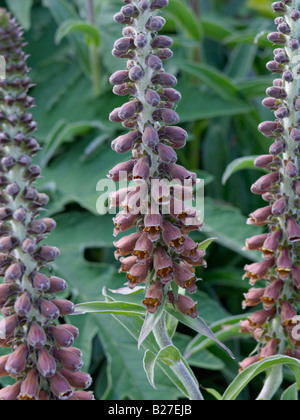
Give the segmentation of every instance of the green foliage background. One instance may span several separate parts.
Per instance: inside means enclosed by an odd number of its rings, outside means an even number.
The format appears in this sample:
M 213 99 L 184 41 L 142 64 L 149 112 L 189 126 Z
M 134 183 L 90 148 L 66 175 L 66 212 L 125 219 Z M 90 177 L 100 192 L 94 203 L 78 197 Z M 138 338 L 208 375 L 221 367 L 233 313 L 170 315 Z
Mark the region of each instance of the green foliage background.
M 248 286 L 242 279 L 244 264 L 260 256 L 242 251 L 245 239 L 261 230 L 246 225 L 246 216 L 260 204 L 260 199 L 250 193 L 250 186 L 259 174 L 253 167 L 253 156 L 267 152 L 270 144 L 257 130 L 258 123 L 270 116 L 260 103 L 271 78 L 265 66 L 272 54 L 272 48 L 266 38 L 267 31 L 274 28 L 269 0 L 170 0 L 170 6 L 163 12 L 168 21 L 164 31 L 175 39 L 174 59 L 167 63 L 167 70 L 177 75 L 183 99 L 178 108 L 182 125 L 190 134 L 189 144 L 179 155 L 180 163 L 197 172 L 206 182 L 205 231 L 194 239 L 201 240 L 214 236 L 219 238 L 208 250 L 208 270 L 198 272 L 202 278 L 197 295 L 200 315 L 209 324 L 222 321 L 217 329 L 237 358 L 234 362 L 225 353 L 210 342 L 197 348 L 188 359 L 201 385 L 205 388 L 213 388 L 222 393 L 237 374 L 239 362 L 251 352 L 255 344 L 251 338 L 238 335 L 238 318 L 244 316 L 240 303 Z M 47 242 L 60 247 L 61 255 L 55 266 L 55 272 L 64 277 L 70 285 L 69 292 L 75 302 L 104 300 L 101 288 L 116 289 L 124 284 L 125 278 L 117 273 L 117 264 L 113 259 L 112 216 L 98 216 L 96 209 L 98 193 L 95 186 L 121 158 L 110 149 L 110 141 L 120 134 L 120 128 L 108 121 L 108 114 L 123 101 L 112 94 L 108 79 L 113 70 L 124 68 L 124 63 L 111 55 L 112 44 L 121 34 L 121 27 L 113 22 L 112 16 L 123 6 L 121 0 L 95 0 L 97 30 L 86 25 L 85 0 L 1 0 L 0 5 L 9 7 L 24 26 L 32 78 L 37 86 L 31 91 L 37 102 L 33 112 L 39 127 L 37 136 L 44 148 L 38 159 L 43 169 L 43 177 L 39 182 L 39 188 L 50 195 L 51 202 L 48 213 L 55 217 L 59 226 Z M 136 340 L 110 315 L 87 315 L 72 318 L 72 322 L 81 328 L 81 335 L 77 344 L 84 353 L 85 369 L 93 375 L 96 398 L 113 400 L 132 399 L 178 399 L 180 393 L 158 367 L 156 374 L 156 390 L 150 386 L 142 367 L 143 351 L 138 351 Z M 98 73 L 102 93 L 96 98 L 93 89 L 89 50 L 97 52 L 99 63 Z M 196 334 L 181 325 L 173 340 L 183 353 Z M 245 400 L 256 397 L 263 380 L 260 376 L 239 397 Z M 222 177 L 227 167 L 227 184 L 222 185 Z M 120 317 L 130 331 L 130 320 Z M 232 327 L 228 329 L 228 318 L 233 316 Z M 286 371 L 285 385 L 290 385 L 289 375 Z M 228 166 L 234 159 L 240 159 L 232 166 Z

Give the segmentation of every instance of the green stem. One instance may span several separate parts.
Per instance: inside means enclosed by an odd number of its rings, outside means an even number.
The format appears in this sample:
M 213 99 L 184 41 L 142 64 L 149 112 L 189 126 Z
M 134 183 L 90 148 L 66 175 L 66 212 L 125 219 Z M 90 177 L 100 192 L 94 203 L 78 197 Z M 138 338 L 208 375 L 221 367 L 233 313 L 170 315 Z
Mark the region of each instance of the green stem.
M 90 45 L 89 50 L 90 56 L 90 60 L 92 79 L 93 83 L 95 96 L 98 97 L 101 93 L 101 72 L 99 58 L 98 50 L 96 46 L 94 45 Z M 87 15 L 89 23 L 93 24 L 94 26 L 95 22 L 94 7 L 93 0 L 86 0 L 87 8 Z
M 204 400 L 204 399 L 194 379 L 182 361 L 175 363 L 171 366 L 173 371 L 177 376 L 180 380 L 184 386 L 189 396 L 189 400 Z M 165 313 L 161 318 L 159 322 L 155 327 L 153 331 L 156 340 L 161 349 L 173 345 L 172 341 L 169 336 L 166 328 L 165 319 Z

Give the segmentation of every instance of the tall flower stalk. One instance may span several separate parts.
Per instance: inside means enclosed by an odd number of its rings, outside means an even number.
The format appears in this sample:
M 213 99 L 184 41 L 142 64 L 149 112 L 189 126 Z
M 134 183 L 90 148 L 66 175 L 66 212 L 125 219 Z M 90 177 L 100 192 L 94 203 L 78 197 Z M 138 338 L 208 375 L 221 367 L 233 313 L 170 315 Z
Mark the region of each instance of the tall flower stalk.
M 273 3 L 273 9 L 281 15 L 274 20 L 279 31 L 269 34 L 268 39 L 278 47 L 274 51 L 274 60 L 267 64 L 268 70 L 281 76 L 274 81 L 273 86 L 267 89 L 267 98 L 262 102 L 266 107 L 274 111 L 276 120 L 261 123 L 259 129 L 266 137 L 275 141 L 270 148 L 270 154 L 259 157 L 255 163 L 257 167 L 266 169 L 269 173 L 260 178 L 252 187 L 252 193 L 261 195 L 268 205 L 251 214 L 248 223 L 259 226 L 267 226 L 267 233 L 247 239 L 247 249 L 263 251 L 263 261 L 246 266 L 246 277 L 250 279 L 250 283 L 253 287 L 261 280 L 265 281 L 265 286 L 254 287 L 245 295 L 244 307 L 253 307 L 262 303 L 263 308 L 251 315 L 247 321 L 242 323 L 242 332 L 250 332 L 259 343 L 254 354 L 241 363 L 241 370 L 257 361 L 276 354 L 286 354 L 300 359 L 300 337 L 296 334 L 297 326 L 296 311 L 300 287 L 299 243 L 300 239 L 300 208 L 299 153 L 300 130 L 299 123 L 300 100 L 299 91 L 300 86 L 299 75 L 300 1 L 296 0 L 285 0 L 285 1 Z M 270 393 L 275 392 L 270 387 L 267 382 L 265 390 Z M 277 382 L 273 379 L 273 385 Z
M 129 287 L 133 289 L 140 283 L 146 283 L 146 295 L 143 302 L 150 314 L 155 314 L 166 300 L 172 302 L 180 312 L 193 318 L 198 317 L 197 303 L 178 291 L 184 289 L 193 294 L 196 290 L 196 281 L 195 266 L 205 266 L 204 251 L 200 250 L 198 244 L 188 237 L 189 232 L 202 229 L 198 213 L 185 203 L 185 199 L 190 199 L 193 195 L 193 187 L 197 182 L 197 176 L 178 164 L 176 150 L 184 147 L 188 136 L 183 129 L 175 126 L 180 120 L 174 109 L 182 97 L 174 88 L 178 82 L 173 75 L 166 73 L 163 67 L 163 61 L 172 57 L 171 47 L 174 42 L 168 36 L 158 35 L 165 23 L 165 18 L 156 15 L 156 11 L 168 6 L 168 0 L 123 0 L 126 4 L 114 18 L 116 22 L 125 25 L 122 38 L 115 42 L 113 56 L 127 59 L 127 68 L 113 74 L 110 79 L 116 95 L 123 96 L 130 95 L 130 101 L 111 113 L 110 121 L 120 123 L 130 130 L 128 134 L 122 135 L 113 141 L 112 146 L 116 152 L 121 153 L 132 151 L 132 159 L 118 165 L 110 171 L 109 177 L 117 182 L 125 179 L 134 181 L 134 185 L 120 190 L 111 196 L 111 205 L 122 209 L 115 218 L 115 236 L 131 228 L 135 228 L 135 232 L 116 241 L 116 258 L 121 258 L 121 272 L 126 273 Z M 203 398 L 183 364 L 177 373 L 187 381 L 193 398 L 198 399 Z M 160 346 L 168 346 L 170 341 L 165 330 L 165 324 L 163 318 L 154 331 Z M 167 185 L 175 179 L 178 181 L 170 189 Z M 166 205 L 169 209 L 168 213 L 164 210 Z
M 59 277 L 43 275 L 42 270 L 59 256 L 59 249 L 45 245 L 42 241 L 56 226 L 54 220 L 39 215 L 48 201 L 48 197 L 44 194 L 39 193 L 33 185 L 41 172 L 39 167 L 32 164 L 32 157 L 41 149 L 33 134 L 37 126 L 29 111 L 35 100 L 28 95 L 31 84 L 26 63 L 27 56 L 23 50 L 22 30 L 16 22 L 5 10 L 0 9 L 0 53 L 6 60 L 6 79 L 0 81 L 0 152 L 1 156 L 0 173 L 0 275 L 5 278 L 0 287 L 0 307 L 4 318 L 0 324 L 0 347 L 11 348 L 11 353 L 0 358 L 0 377 L 12 376 L 17 383 L 0 390 L 0 400 L 89 400 L 94 398 L 91 393 L 78 390 L 88 388 L 91 382 L 90 376 L 81 372 L 82 362 L 80 349 L 72 347 L 79 330 L 71 325 L 58 323 L 59 318 L 73 313 L 74 305 L 70 302 L 55 295 L 67 289 L 67 283 Z

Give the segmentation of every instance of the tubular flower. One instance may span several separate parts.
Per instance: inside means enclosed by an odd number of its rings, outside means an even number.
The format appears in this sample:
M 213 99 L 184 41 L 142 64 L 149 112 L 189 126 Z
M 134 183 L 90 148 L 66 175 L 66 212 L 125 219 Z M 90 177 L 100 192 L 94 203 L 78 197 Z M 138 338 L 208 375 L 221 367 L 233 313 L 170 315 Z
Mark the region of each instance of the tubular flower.
M 275 112 L 276 120 L 260 124 L 259 129 L 262 134 L 275 141 L 270 148 L 270 154 L 259 157 L 255 162 L 256 166 L 271 171 L 262 177 L 252 186 L 252 192 L 260 195 L 269 205 L 256 211 L 250 215 L 249 224 L 268 226 L 268 234 L 247 239 L 247 249 L 262 250 L 264 261 L 246 267 L 245 277 L 249 277 L 252 285 L 263 279 L 267 285 L 262 289 L 252 289 L 246 296 L 243 305 L 247 307 L 262 304 L 264 309 L 252 314 L 247 322 L 242 322 L 242 332 L 250 332 L 259 342 L 257 355 L 241 364 L 242 369 L 250 363 L 275 354 L 298 354 L 300 341 L 298 334 L 299 327 L 296 309 L 299 298 L 299 284 L 300 201 L 299 146 L 300 137 L 299 114 L 300 109 L 299 88 L 299 45 L 300 0 L 286 0 L 273 3 L 273 10 L 283 15 L 274 19 L 279 31 L 269 34 L 268 39 L 278 47 L 274 50 L 274 60 L 267 64 L 268 69 L 282 77 L 274 80 L 273 86 L 267 89 L 268 98 L 263 101 L 264 105 Z
M 133 152 L 130 160 L 117 166 L 110 171 L 109 177 L 117 183 L 121 180 L 134 181 L 129 188 L 123 188 L 111 196 L 111 205 L 123 209 L 114 220 L 116 226 L 115 233 L 124 232 L 135 226 L 137 231 L 115 242 L 116 249 L 115 258 L 121 257 L 122 268 L 120 272 L 127 273 L 128 285 L 131 289 L 141 283 L 146 283 L 146 297 L 144 303 L 151 314 L 155 313 L 172 287 L 176 288 L 181 287 L 192 293 L 196 291 L 196 276 L 193 266 L 205 266 L 204 254 L 195 242 L 188 238 L 189 232 L 201 229 L 202 225 L 198 213 L 185 203 L 193 198 L 193 187 L 198 181 L 196 175 L 177 164 L 176 149 L 184 148 L 188 136 L 185 130 L 176 126 L 180 118 L 173 108 L 181 99 L 180 93 L 174 88 L 178 82 L 173 75 L 166 73 L 163 67 L 163 61 L 172 57 L 171 47 L 174 41 L 167 36 L 157 34 L 165 25 L 165 18 L 156 15 L 156 11 L 168 6 L 168 0 L 123 0 L 126 4 L 114 18 L 116 22 L 125 25 L 122 38 L 116 41 L 113 51 L 113 56 L 127 59 L 127 68 L 113 74 L 110 79 L 115 94 L 121 96 L 130 96 L 130 101 L 110 113 L 110 121 L 120 123 L 130 130 L 128 134 L 122 135 L 112 142 L 112 147 L 117 153 Z M 179 303 L 172 294 L 172 301 L 179 311 L 194 317 L 196 313 L 196 303 L 180 298 Z
M 49 200 L 45 194 L 39 193 L 33 185 L 35 181 L 40 175 L 40 167 L 31 164 L 32 158 L 40 148 L 38 143 L 32 135 L 37 126 L 28 110 L 33 106 L 34 100 L 27 94 L 32 82 L 27 75 L 26 55 L 23 51 L 22 29 L 6 11 L 0 9 L 0 53 L 6 60 L 7 79 L 0 81 L 0 151 L 1 155 L 0 176 L 1 181 L 0 194 L 1 205 L 0 212 L 0 274 L 5 280 L 0 286 L 0 303 L 1 311 L 5 318 L 0 322 L 0 347 L 11 347 L 11 353 L 0 358 L 1 377 L 10 375 L 17 380 L 16 384 L 0 390 L 0 400 L 60 400 L 93 398 L 90 393 L 78 394 L 75 388 L 86 389 L 91 383 L 90 376 L 79 372 L 82 365 L 79 350 L 71 348 L 78 333 L 78 329 L 68 324 L 57 325 L 58 317 L 71 314 L 74 310 L 74 305 L 69 301 L 57 298 L 56 294 L 66 290 L 67 286 L 63 279 L 43 274 L 42 269 L 59 256 L 59 249 L 45 245 L 43 241 L 56 225 L 53 219 L 40 217 L 40 212 Z

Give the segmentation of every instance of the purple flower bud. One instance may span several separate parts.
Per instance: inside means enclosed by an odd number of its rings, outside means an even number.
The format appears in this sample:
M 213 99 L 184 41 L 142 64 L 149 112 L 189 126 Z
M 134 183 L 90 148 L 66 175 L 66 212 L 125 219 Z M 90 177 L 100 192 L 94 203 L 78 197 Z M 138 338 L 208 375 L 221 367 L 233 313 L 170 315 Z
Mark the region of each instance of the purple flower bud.
M 289 116 L 290 114 L 289 109 L 285 107 L 281 107 L 275 112 L 275 116 L 280 119 L 283 119 Z
M 278 183 L 280 180 L 280 173 L 276 172 L 270 174 L 268 174 L 262 177 L 254 184 L 257 189 L 261 191 L 266 191 L 270 188 L 271 188 L 274 183 Z
M 19 396 L 22 383 L 21 379 L 20 381 L 16 382 L 14 385 L 8 386 L 4 388 L 0 391 L 0 400 L 5 401 L 17 401 Z
M 278 32 L 273 32 L 268 35 L 268 40 L 274 44 L 280 44 L 284 45 L 286 42 L 286 37 L 282 34 Z
M 299 45 L 300 45 L 298 40 L 296 39 L 291 39 L 289 43 L 289 47 L 294 51 L 298 50 L 299 49 Z
M 121 8 L 121 13 L 126 17 L 134 17 L 138 16 L 138 11 L 136 7 L 131 4 L 126 5 Z
M 63 329 L 64 325 L 62 325 L 61 328 L 57 327 L 50 326 L 49 328 L 49 332 L 50 334 L 53 338 L 55 342 L 58 347 L 70 347 L 73 345 L 74 341 L 74 336 L 71 332 L 64 328 Z
M 284 150 L 286 145 L 284 140 L 280 140 L 274 143 L 270 146 L 270 154 L 274 155 L 275 156 L 280 155 Z
M 153 112 L 153 119 L 158 121 L 161 120 L 166 124 L 169 125 L 175 125 L 179 123 L 179 115 L 174 111 L 170 109 L 160 109 Z
M 119 233 L 124 232 L 134 227 L 135 226 L 140 215 L 130 214 L 124 212 L 120 212 L 113 220 L 114 223 L 116 227 L 114 230 L 114 236 L 117 236 Z
M 23 272 L 22 267 L 20 263 L 16 263 L 14 264 L 13 264 L 7 269 L 5 273 L 5 277 L 7 280 L 14 281 L 21 279 Z
M 276 216 L 280 216 L 284 214 L 286 210 L 287 202 L 286 203 L 286 198 L 282 198 L 278 200 L 277 200 L 272 207 L 272 214 Z
M 82 372 L 73 372 L 63 369 L 61 373 L 66 379 L 73 388 L 85 389 L 89 388 L 92 382 L 90 375 Z
M 255 263 L 250 265 L 246 265 L 245 268 L 246 273 L 244 277 L 245 278 L 250 278 L 250 284 L 253 285 L 258 281 L 264 278 L 267 274 L 270 268 L 274 266 L 275 262 L 275 258 L 271 256 L 271 258 L 265 260 L 259 263 Z
M 136 164 L 134 167 L 133 172 L 133 179 L 136 180 L 144 180 L 148 179 L 149 175 L 150 175 L 149 158 L 148 156 L 143 156 Z
M 166 22 L 166 21 L 163 17 L 157 16 L 153 17 L 151 17 L 148 21 L 146 25 L 146 28 L 151 31 L 155 32 L 159 32 L 164 26 Z
M 155 55 L 150 54 L 150 55 L 147 56 L 146 61 L 145 61 L 147 66 L 156 71 L 157 71 L 161 70 L 163 65 L 161 59 Z
M 53 357 L 49 354 L 45 348 L 41 348 L 38 353 L 38 361 L 37 366 L 40 373 L 43 377 L 48 378 L 53 377 L 56 372 L 56 363 Z
M 150 1 L 148 0 L 139 0 L 139 4 L 138 5 L 141 10 L 145 11 L 149 9 L 150 7 Z
M 277 260 L 277 267 L 276 271 L 278 272 L 281 279 L 285 280 L 289 277 L 292 270 L 292 261 L 291 263 L 290 253 L 288 248 L 283 248 L 281 251 Z
M 133 21 L 132 18 L 125 17 L 123 14 L 123 13 L 120 12 L 114 15 L 114 21 L 119 24 L 132 24 Z
M 274 2 L 273 4 L 272 2 L 272 7 L 275 12 L 284 12 L 286 11 L 286 7 L 283 2 Z
M 271 138 L 278 135 L 278 134 L 282 132 L 282 127 L 278 121 L 268 121 L 260 124 L 258 128 L 261 133 L 267 137 L 271 137 Z
M 41 234 L 45 233 L 47 228 L 46 227 L 45 223 L 42 220 L 38 219 L 37 219 L 32 221 L 28 230 L 29 233 L 40 234 Z
M 68 400 L 73 394 L 73 389 L 67 380 L 61 375 L 57 373 L 52 377 L 50 379 L 50 385 L 52 393 L 60 400 Z
M 60 329 L 66 330 L 72 334 L 75 340 L 76 339 L 79 337 L 79 332 L 78 328 L 70 324 L 64 324 L 62 325 L 58 325 L 57 328 Z
M 34 288 L 41 292 L 44 292 L 49 290 L 50 286 L 50 281 L 47 276 L 39 272 L 35 272 L 32 277 L 32 280 Z
M 129 160 L 131 161 L 121 163 L 115 166 L 109 173 L 109 178 L 111 178 L 114 182 L 118 182 L 122 180 L 127 179 L 129 180 L 132 179 L 132 175 L 133 169 L 135 165 L 135 161 L 133 160 Z
M 35 369 L 31 369 L 27 375 L 26 379 L 22 382 L 22 384 L 18 398 L 19 400 L 28 401 L 38 400 L 39 392 L 40 392 L 39 377 L 38 371 Z
M 184 249 L 184 243 L 185 239 L 180 230 L 175 226 L 169 222 L 165 220 L 163 223 L 163 230 L 162 235 L 164 240 L 166 244 L 172 248 L 174 248 L 177 253 L 181 253 Z
M 299 20 L 300 18 L 300 11 L 298 10 L 292 10 L 291 13 L 291 18 L 295 21 Z
M 177 159 L 177 155 L 173 148 L 164 144 L 160 143 L 158 146 L 158 151 L 160 159 L 160 161 L 168 164 L 172 164 L 176 163 Z
M 268 234 L 263 234 L 261 235 L 257 235 L 246 240 L 246 243 L 245 250 L 260 250 L 268 236 Z
M 182 97 L 180 93 L 176 90 L 171 88 L 168 89 L 163 89 L 163 90 L 161 94 L 161 99 L 164 100 L 174 103 L 179 103 Z
M 39 349 L 43 348 L 45 345 L 47 340 L 46 335 L 44 331 L 37 323 L 33 323 L 29 331 L 27 338 L 28 344 L 34 348 Z
M 139 138 L 141 134 L 137 131 L 132 131 L 127 134 L 119 137 L 112 142 L 112 149 L 118 153 L 122 154 L 127 152 L 131 150 L 134 146 L 134 145 Z
M 286 166 L 285 171 L 286 175 L 291 178 L 295 178 L 298 174 L 298 169 L 294 163 L 290 161 L 289 161 Z
M 158 134 L 156 130 L 153 126 L 149 124 L 145 127 L 142 139 L 143 143 L 148 147 L 152 148 L 156 146 L 158 144 L 159 140 Z
M 41 298 L 39 300 L 40 312 L 42 316 L 49 320 L 53 320 L 57 319 L 60 315 L 58 308 L 52 303 L 51 302 Z
M 13 197 L 14 197 L 20 192 L 20 188 L 17 183 L 13 183 L 8 185 L 7 186 L 5 190 L 7 194 Z
M 172 56 L 173 58 L 173 52 L 168 48 L 165 48 L 161 49 L 155 51 L 156 55 L 162 60 L 166 60 L 171 58 Z
M 264 225 L 266 224 L 268 219 L 272 214 L 272 206 L 268 206 L 268 207 L 261 208 L 257 210 L 253 213 L 251 214 L 249 219 L 248 220 L 248 224 L 252 224 L 260 226 L 260 225 Z
M 27 359 L 29 350 L 27 344 L 24 343 L 19 346 L 9 357 L 6 364 L 5 368 L 8 373 L 12 375 L 17 375 L 24 371 L 26 367 Z
M 115 247 L 117 248 L 117 252 L 116 256 L 118 257 L 120 256 L 124 256 L 128 255 L 132 253 L 135 247 L 135 245 L 137 241 L 141 235 L 140 233 L 135 233 L 128 236 L 122 237 L 119 241 L 114 243 Z
M 274 156 L 272 155 L 264 155 L 257 158 L 254 163 L 256 167 L 261 168 L 268 169 L 270 164 L 272 164 L 274 161 Z
M 82 368 L 83 364 L 81 357 L 75 354 L 71 351 L 60 349 L 55 349 L 54 348 L 53 353 L 54 358 L 60 362 L 64 370 L 65 369 L 73 372 L 77 372 Z
M 294 80 L 293 73 L 290 71 L 285 71 L 283 74 L 283 79 L 287 82 L 289 83 L 293 81 Z
M 182 166 L 181 165 L 173 164 L 169 164 L 165 165 L 166 172 L 170 175 L 173 180 L 178 180 L 182 182 L 186 180 L 192 180 L 194 185 L 195 182 L 196 184 L 196 174 L 192 173 Z
M 157 107 L 160 104 L 161 100 L 160 96 L 156 91 L 151 89 L 147 89 L 146 93 L 145 94 L 145 99 L 147 103 L 153 107 Z
M 282 34 L 287 34 L 291 33 L 291 29 L 289 25 L 285 22 L 280 24 L 279 23 L 278 28 L 279 32 L 284 33 Z
M 27 292 L 24 292 L 17 300 L 15 303 L 14 308 L 18 316 L 23 317 L 27 317 L 29 314 L 31 310 L 32 306 L 32 304 L 30 296 Z
M 169 0 L 156 0 L 152 1 L 150 8 L 151 10 L 160 9 L 167 7 L 169 3 Z
M 279 229 L 268 235 L 266 239 L 261 248 L 264 258 L 269 258 L 275 254 L 279 248 L 279 244 L 282 237 L 282 230 Z
M 274 110 L 278 109 L 279 104 L 277 99 L 275 98 L 268 97 L 263 100 L 262 104 L 267 108 Z
M 152 83 L 156 85 L 161 85 L 164 87 L 169 87 L 171 88 L 176 86 L 177 82 L 177 81 L 176 77 L 170 74 L 166 73 L 161 73 L 152 77 Z
M 118 115 L 121 120 L 126 120 L 132 118 L 137 112 L 141 111 L 142 107 L 142 106 L 141 102 L 137 100 L 133 100 L 133 101 L 127 103 L 122 106 L 119 110 Z
M 141 67 L 139 66 L 135 66 L 131 68 L 129 72 L 129 78 L 133 81 L 135 82 L 139 80 L 143 77 L 144 73 Z
M 173 265 L 174 271 L 175 269 L 174 275 L 174 279 L 176 283 L 178 286 L 188 290 L 190 292 L 188 293 L 193 293 L 197 290 L 196 283 L 197 279 L 195 275 L 194 271 L 191 270 L 191 267 L 185 264 L 180 265 L 174 262 Z
M 271 285 L 266 288 L 264 292 L 262 297 L 263 305 L 265 310 L 269 310 L 274 306 L 278 299 L 280 295 L 283 286 L 283 282 L 279 279 L 280 280 L 275 280 Z
M 55 260 L 59 256 L 60 252 L 58 248 L 54 247 L 46 246 L 47 245 L 43 246 L 42 246 L 35 255 L 37 259 L 40 259 L 47 262 L 51 262 Z
M 287 223 L 287 230 L 288 238 L 290 242 L 299 242 L 300 240 L 300 228 L 298 224 L 293 216 L 292 216 L 288 218 Z
M 134 42 L 135 46 L 142 49 L 143 48 L 147 46 L 148 41 L 147 37 L 143 34 L 139 34 L 135 37 Z
M 32 254 L 36 251 L 37 247 L 37 246 L 34 240 L 29 238 L 26 238 L 23 243 L 22 246 L 22 251 L 26 254 Z
M 14 335 L 15 330 L 20 322 L 18 317 L 17 315 L 13 315 L 9 317 L 4 319 L 0 322 L 0 338 L 3 339 L 9 338 Z
M 128 75 L 128 71 L 126 70 L 121 70 L 123 71 L 118 71 L 113 74 L 110 78 L 110 83 L 113 85 L 120 85 L 124 84 L 124 83 L 129 81 Z
M 145 299 L 144 298 L 143 304 L 147 307 L 147 311 L 152 314 L 155 314 L 160 306 L 162 305 L 163 297 L 162 283 L 159 281 L 155 281 L 150 287 L 147 291 Z
M 287 97 L 287 93 L 286 92 L 283 88 L 276 86 L 275 86 L 268 88 L 266 91 L 267 95 L 273 98 L 280 99 L 284 99 Z
M 174 149 L 179 149 L 185 146 L 188 136 L 187 132 L 181 128 L 179 127 L 162 127 L 159 131 L 159 137 L 162 139 L 167 139 L 169 142 L 171 147 L 176 148 Z
M 65 280 L 61 278 L 53 276 L 49 278 L 50 284 L 49 293 L 60 293 L 67 290 L 67 284 Z
M 115 42 L 114 47 L 115 49 L 121 52 L 126 52 L 133 44 L 133 39 L 131 38 L 125 37 L 120 39 Z
M 272 61 L 268 62 L 266 66 L 268 70 L 272 72 L 273 73 L 282 73 L 283 71 L 283 66 L 276 60 L 277 61 Z
M 67 300 L 63 299 L 56 299 L 52 300 L 52 302 L 59 310 L 61 316 L 65 316 L 70 315 L 73 313 L 75 308 L 73 303 Z

